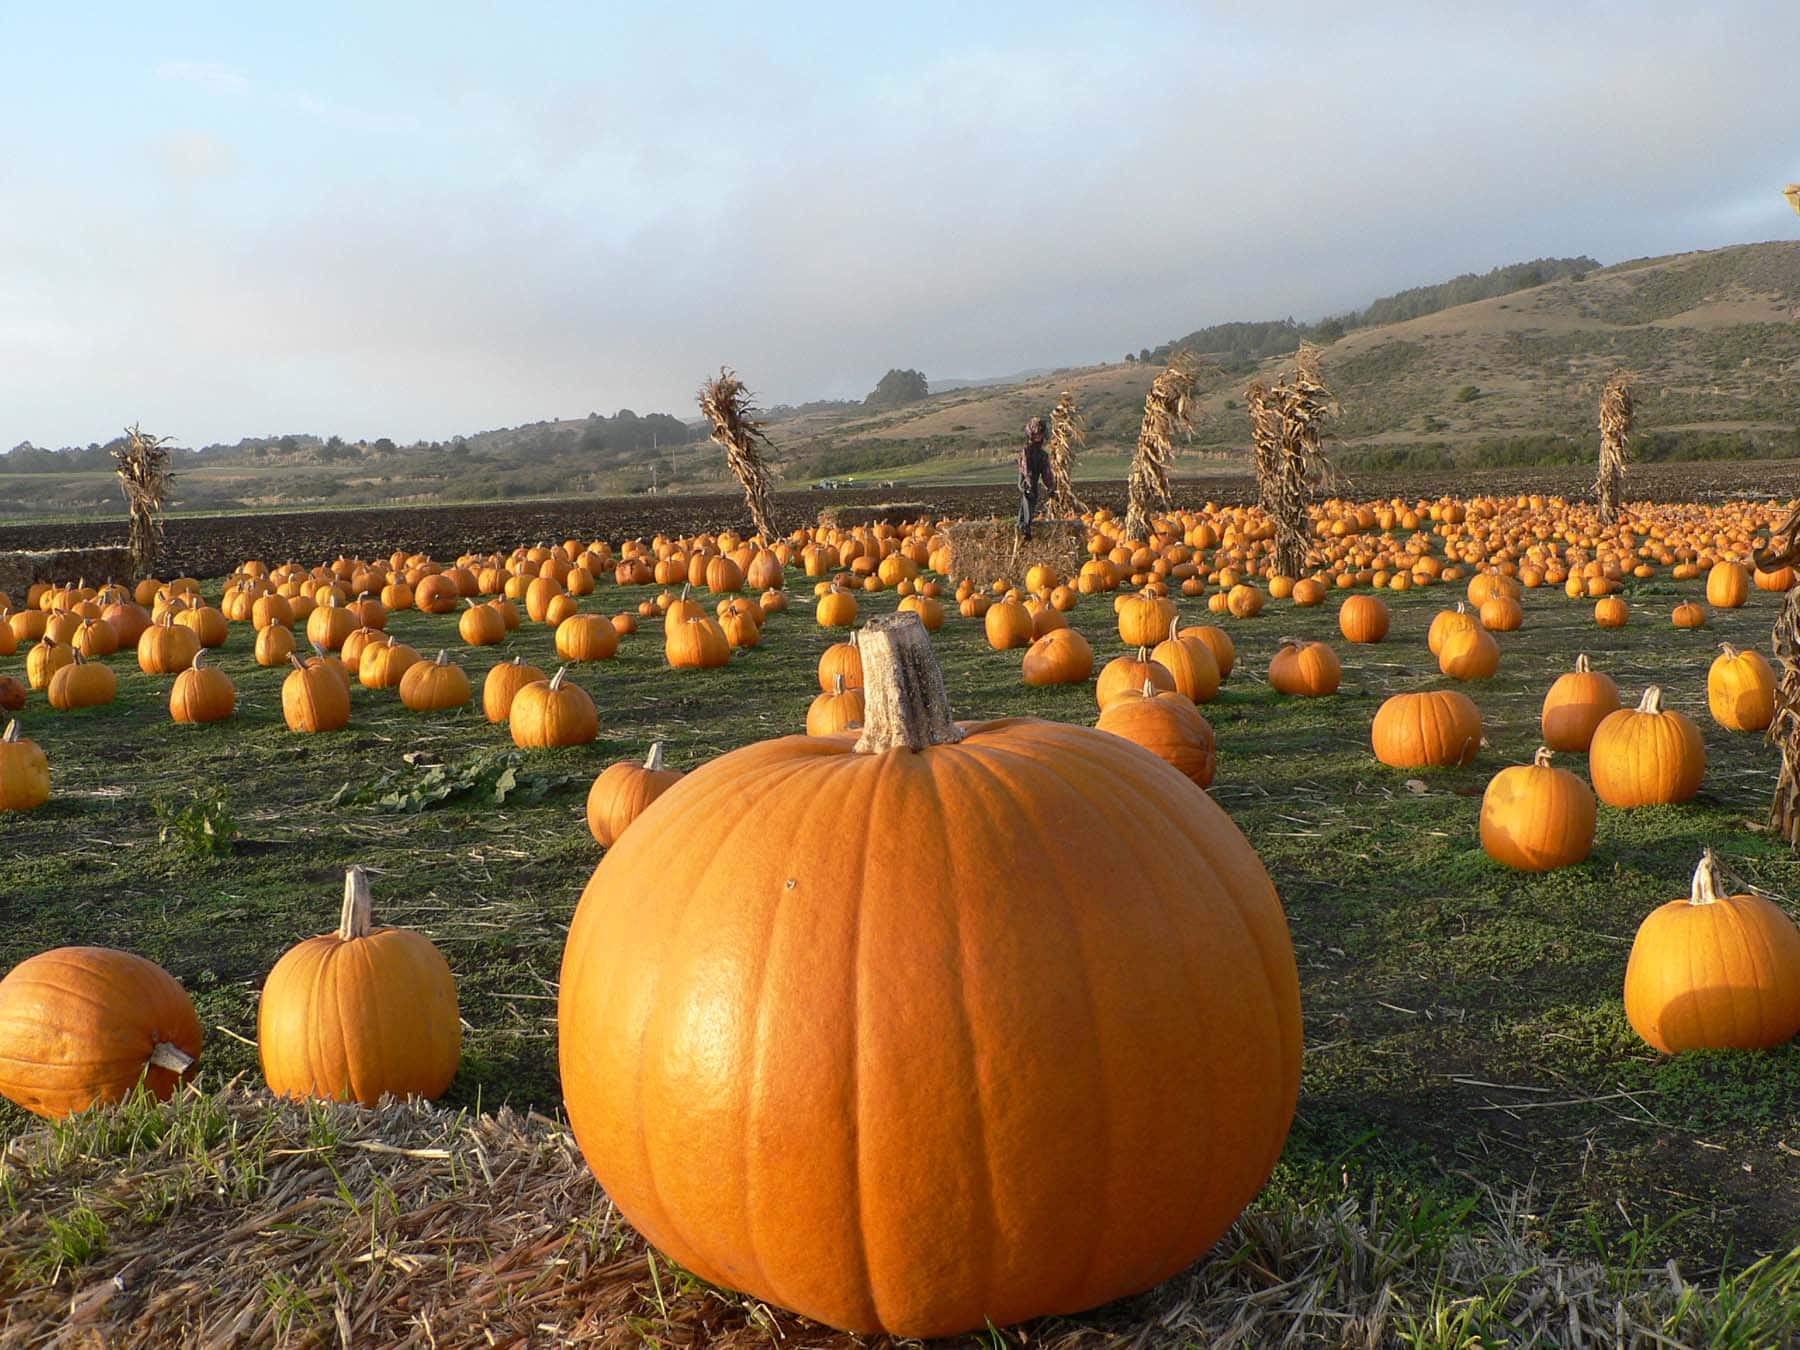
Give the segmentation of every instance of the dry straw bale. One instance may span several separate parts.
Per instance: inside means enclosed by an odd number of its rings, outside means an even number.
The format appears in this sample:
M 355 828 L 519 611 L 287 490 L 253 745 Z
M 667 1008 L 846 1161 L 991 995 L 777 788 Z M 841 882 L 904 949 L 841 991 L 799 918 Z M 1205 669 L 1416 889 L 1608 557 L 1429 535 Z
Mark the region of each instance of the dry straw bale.
M 892 502 L 869 505 L 828 507 L 821 510 L 817 521 L 822 527 L 844 529 L 880 524 L 902 525 L 930 519 L 933 515 L 933 509 L 927 502 Z
M 992 519 L 954 523 L 946 529 L 945 536 L 950 552 L 950 577 L 956 581 L 967 579 L 983 585 L 1002 578 L 1021 585 L 1031 566 L 1046 563 L 1064 577 L 1074 576 L 1086 556 L 1087 530 L 1080 521 L 1042 519 L 1033 523 L 1031 540 L 1021 538 L 1015 521 Z

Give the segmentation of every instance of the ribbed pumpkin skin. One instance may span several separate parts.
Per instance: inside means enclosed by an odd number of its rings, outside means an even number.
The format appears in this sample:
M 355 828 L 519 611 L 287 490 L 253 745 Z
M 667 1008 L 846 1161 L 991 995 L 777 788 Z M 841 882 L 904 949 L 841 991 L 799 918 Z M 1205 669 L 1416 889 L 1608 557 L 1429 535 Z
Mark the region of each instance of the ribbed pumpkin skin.
M 1103 710 L 1122 698 L 1140 694 L 1147 681 L 1159 690 L 1172 691 L 1176 689 L 1175 678 L 1169 669 L 1151 659 L 1146 649 L 1140 648 L 1137 656 L 1117 656 L 1103 668 L 1096 683 L 1096 697 L 1099 708 Z
M 548 675 L 538 667 L 515 660 L 500 663 L 491 668 L 483 680 L 483 708 L 486 719 L 491 723 L 497 724 L 508 721 L 513 700 L 519 690 L 529 684 L 548 680 Z
M 1434 691 L 1394 695 L 1384 702 L 1374 718 L 1371 733 L 1372 748 L 1382 763 L 1397 768 L 1437 767 L 1467 764 L 1479 753 L 1482 734 L 1481 715 L 1472 701 L 1457 691 Z
M 960 745 L 856 757 L 848 739 L 792 738 L 745 747 L 696 770 L 652 805 L 597 867 L 577 909 L 561 969 L 560 1064 L 570 1124 L 598 1178 L 635 1227 L 692 1271 L 845 1329 L 929 1337 L 1089 1307 L 1160 1282 L 1201 1257 L 1263 1184 L 1280 1152 L 1297 1098 L 1301 1027 L 1294 956 L 1279 901 L 1253 849 L 1220 809 L 1149 753 L 1093 730 L 1021 719 L 971 726 Z M 942 833 L 941 847 L 925 848 L 897 821 Z
M 1093 675 L 1093 654 L 1091 646 L 1079 631 L 1072 628 L 1052 631 L 1031 644 L 1022 659 L 1022 679 L 1029 686 L 1040 687 L 1056 684 L 1084 682 Z
M 287 951 L 271 971 L 263 987 L 258 1024 L 258 1044 L 264 1074 L 272 1093 L 291 1098 L 319 1097 L 376 1106 L 381 1095 L 439 1097 L 448 1087 L 459 1065 L 461 1038 L 455 983 L 445 959 L 425 936 L 402 929 L 376 927 L 365 936 L 342 941 L 335 932 L 308 939 Z
M 1688 802 L 1698 793 L 1706 766 L 1706 751 L 1700 732 L 1691 719 L 1671 709 L 1651 714 L 1634 708 L 1613 712 L 1596 729 L 1589 751 L 1590 776 L 1597 796 L 1608 805 L 1624 808 Z
M 1211 651 L 1219 670 L 1221 684 L 1228 678 L 1235 664 L 1236 655 L 1234 639 L 1224 630 L 1212 625 L 1197 625 L 1180 630 L 1178 636 L 1183 638 L 1194 637 L 1205 643 Z
M 1729 561 L 1719 561 L 1709 570 L 1706 585 L 1707 602 L 1717 608 L 1738 608 L 1746 602 L 1750 588 L 1749 572 L 1740 564 Z
M 1586 752 L 1601 721 L 1621 706 L 1616 684 L 1611 677 L 1599 672 L 1577 670 L 1560 675 L 1546 694 L 1541 715 L 1541 730 L 1545 744 L 1555 752 Z
M 1197 704 L 1209 702 L 1217 696 L 1222 677 L 1211 647 L 1200 638 L 1175 635 L 1162 641 L 1152 650 L 1152 659 L 1170 672 L 1175 682 L 1175 688 Z
M 1645 919 L 1634 940 L 1625 977 L 1624 1002 L 1631 1025 L 1648 1044 L 1668 1055 L 1696 1049 L 1764 1049 L 1783 1044 L 1800 1032 L 1800 932 L 1779 908 L 1759 896 L 1735 895 L 1697 906 L 1684 897 L 1657 908 Z
M 684 776 L 678 770 L 664 769 L 651 770 L 641 763 L 626 761 L 610 765 L 596 777 L 586 801 L 586 817 L 591 835 L 604 847 L 611 847 L 628 826 L 655 800 Z
M 1772 669 L 1758 651 L 1727 649 L 1711 665 L 1707 681 L 1709 708 L 1713 717 L 1721 726 L 1734 731 L 1761 731 L 1769 727 L 1774 717 L 1774 690 L 1776 679 Z
M 0 983 L 0 1094 L 40 1116 L 59 1119 L 99 1103 L 117 1102 L 130 1092 L 143 1073 L 149 1091 L 166 1101 L 180 1079 L 174 1071 L 148 1063 L 156 1044 L 166 1041 L 198 1059 L 203 1035 L 193 1004 L 179 984 L 155 963 L 129 953 L 94 947 L 64 947 L 22 961 Z
M 1476 626 L 1471 628 L 1456 628 L 1447 634 L 1439 650 L 1439 667 L 1444 674 L 1460 680 L 1477 680 L 1491 678 L 1497 670 L 1500 658 L 1499 645 L 1484 627 Z
M 1506 767 L 1491 779 L 1482 799 L 1479 825 L 1482 848 L 1495 861 L 1520 871 L 1542 872 L 1578 863 L 1589 856 L 1596 827 L 1597 807 L 1593 791 L 1577 776 L 1556 766 L 1533 764 Z
M 1299 644 L 1283 644 L 1272 658 L 1268 673 L 1270 685 L 1279 693 L 1290 696 L 1309 697 L 1327 696 L 1336 692 L 1341 682 L 1341 664 L 1332 649 L 1321 641 Z
M 1379 643 L 1385 638 L 1390 628 L 1391 614 L 1385 603 L 1375 596 L 1353 596 L 1345 600 L 1339 611 L 1339 625 L 1341 634 L 1352 643 Z
M 1124 738 L 1156 755 L 1202 788 L 1209 787 L 1216 772 L 1216 742 L 1212 728 L 1187 696 L 1177 691 L 1163 690 L 1146 697 L 1141 691 L 1118 699 L 1100 713 L 1096 728 Z
M 291 732 L 321 732 L 341 729 L 349 723 L 350 699 L 346 682 L 328 667 L 320 665 L 291 670 L 282 682 L 281 697 L 284 719 Z

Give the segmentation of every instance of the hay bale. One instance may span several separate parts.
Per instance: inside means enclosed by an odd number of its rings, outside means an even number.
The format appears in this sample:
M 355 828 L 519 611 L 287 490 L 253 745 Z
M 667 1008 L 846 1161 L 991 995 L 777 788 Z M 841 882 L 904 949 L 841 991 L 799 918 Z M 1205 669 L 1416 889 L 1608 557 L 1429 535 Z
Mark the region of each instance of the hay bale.
M 891 502 L 857 506 L 848 505 L 828 507 L 820 511 L 818 521 L 822 527 L 844 529 L 880 524 L 895 525 L 911 524 L 922 519 L 930 519 L 934 514 L 931 505 L 923 502 Z
M 0 552 L 0 589 L 20 605 L 31 585 L 41 582 L 59 584 L 83 581 L 96 585 L 110 581 L 130 582 L 135 575 L 130 549 L 121 547 L 101 547 L 47 552 Z
M 1086 557 L 1087 529 L 1079 520 L 1039 520 L 1033 523 L 1031 540 L 1021 540 L 1015 521 L 992 519 L 957 523 L 946 529 L 945 536 L 950 552 L 950 577 L 957 582 L 967 579 L 983 585 L 1002 578 L 1021 584 L 1030 567 L 1041 563 L 1049 565 L 1065 578 L 1075 576 Z

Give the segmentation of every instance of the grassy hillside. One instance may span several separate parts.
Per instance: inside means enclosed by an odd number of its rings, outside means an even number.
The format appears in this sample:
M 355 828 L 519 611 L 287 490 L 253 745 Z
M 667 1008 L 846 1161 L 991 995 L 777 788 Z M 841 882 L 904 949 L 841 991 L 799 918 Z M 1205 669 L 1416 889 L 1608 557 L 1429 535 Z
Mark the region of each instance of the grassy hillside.
M 1593 454 L 1598 387 L 1621 364 L 1640 375 L 1640 456 L 1647 458 L 1800 454 L 1800 243 L 1779 242 L 1630 262 L 1396 323 L 1359 329 L 1326 346 L 1323 366 L 1342 407 L 1335 430 L 1347 462 L 1375 467 L 1406 464 L 1560 462 Z M 1006 474 L 1024 418 L 1047 409 L 1063 387 L 1077 391 L 1089 422 L 1091 474 L 1116 473 L 1133 440 L 1154 366 L 1122 363 L 1073 370 L 1002 388 L 958 390 L 880 417 L 797 417 L 779 428 L 792 459 L 811 474 L 978 479 Z M 1238 463 L 1247 437 L 1241 375 L 1218 371 L 1204 385 L 1201 419 L 1183 471 L 1203 471 L 1208 462 Z
M 1597 391 L 1611 371 L 1625 365 L 1640 375 L 1639 459 L 1800 456 L 1800 242 L 1775 242 L 1622 263 L 1392 323 L 1355 327 L 1325 347 L 1324 368 L 1342 409 L 1333 431 L 1348 469 L 1439 468 L 1584 462 L 1594 455 Z M 417 446 L 296 436 L 247 440 L 177 460 L 177 511 L 264 511 L 305 506 L 468 502 L 717 489 L 725 479 L 722 458 L 697 429 L 665 414 L 541 422 Z M 1083 477 L 1121 478 L 1157 364 L 1136 361 L 1051 372 L 1005 384 L 955 388 L 894 409 L 833 402 L 773 411 L 770 424 L 780 471 L 791 486 L 832 479 L 981 483 L 1006 480 L 1025 418 L 1048 410 L 1063 388 L 1077 392 L 1090 432 Z M 0 520 L 118 515 L 123 511 L 109 461 L 98 445 L 83 451 L 0 455 Z M 1256 366 L 1229 353 L 1203 382 L 1199 427 L 1177 470 L 1186 475 L 1242 469 L 1248 434 L 1241 389 Z M 1412 310 L 1454 295 L 1467 278 L 1380 301 L 1348 319 Z

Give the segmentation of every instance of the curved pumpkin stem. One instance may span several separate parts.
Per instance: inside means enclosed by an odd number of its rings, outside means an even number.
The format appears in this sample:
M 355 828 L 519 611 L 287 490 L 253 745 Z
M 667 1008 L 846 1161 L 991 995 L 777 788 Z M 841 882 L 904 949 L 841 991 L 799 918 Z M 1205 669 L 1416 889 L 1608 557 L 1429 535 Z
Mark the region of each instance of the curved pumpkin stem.
M 170 1042 L 158 1042 L 153 1048 L 148 1060 L 149 1064 L 178 1074 L 184 1074 L 196 1063 L 196 1058 Z
M 1725 659 L 1730 660 L 1736 660 L 1739 654 L 1737 649 L 1730 643 L 1722 642 L 1718 644 L 1718 650 Z
M 9 719 L 3 733 L 0 733 L 0 743 L 13 744 L 19 742 L 23 736 L 15 719 Z
M 1147 677 L 1144 682 L 1141 693 L 1143 698 L 1150 699 L 1156 697 L 1158 693 L 1154 680 Z
M 567 666 L 560 666 L 548 683 L 550 691 L 555 692 L 560 691 L 566 674 Z
M 1553 756 L 1553 752 L 1546 746 L 1539 745 L 1534 755 L 1533 763 L 1536 767 L 1545 768 L 1550 767 Z
M 1662 700 L 1662 689 L 1656 685 L 1650 685 L 1646 689 L 1640 701 L 1637 711 L 1648 714 L 1657 715 L 1663 711 Z
M 352 865 L 346 872 L 340 922 L 337 934 L 340 941 L 348 941 L 367 936 L 372 929 L 372 894 L 364 869 L 359 865 Z
M 1714 904 L 1720 899 L 1719 890 L 1720 875 L 1716 857 L 1712 848 L 1707 845 L 1693 875 L 1689 903 L 1695 905 Z
M 297 653 L 290 653 L 288 660 L 294 669 L 304 672 L 308 669 L 305 663 Z
M 864 699 L 864 726 L 853 752 L 860 754 L 876 754 L 899 748 L 917 751 L 962 740 L 962 733 L 954 722 L 943 677 L 924 626 L 916 614 L 908 612 L 873 620 L 863 629 Z

